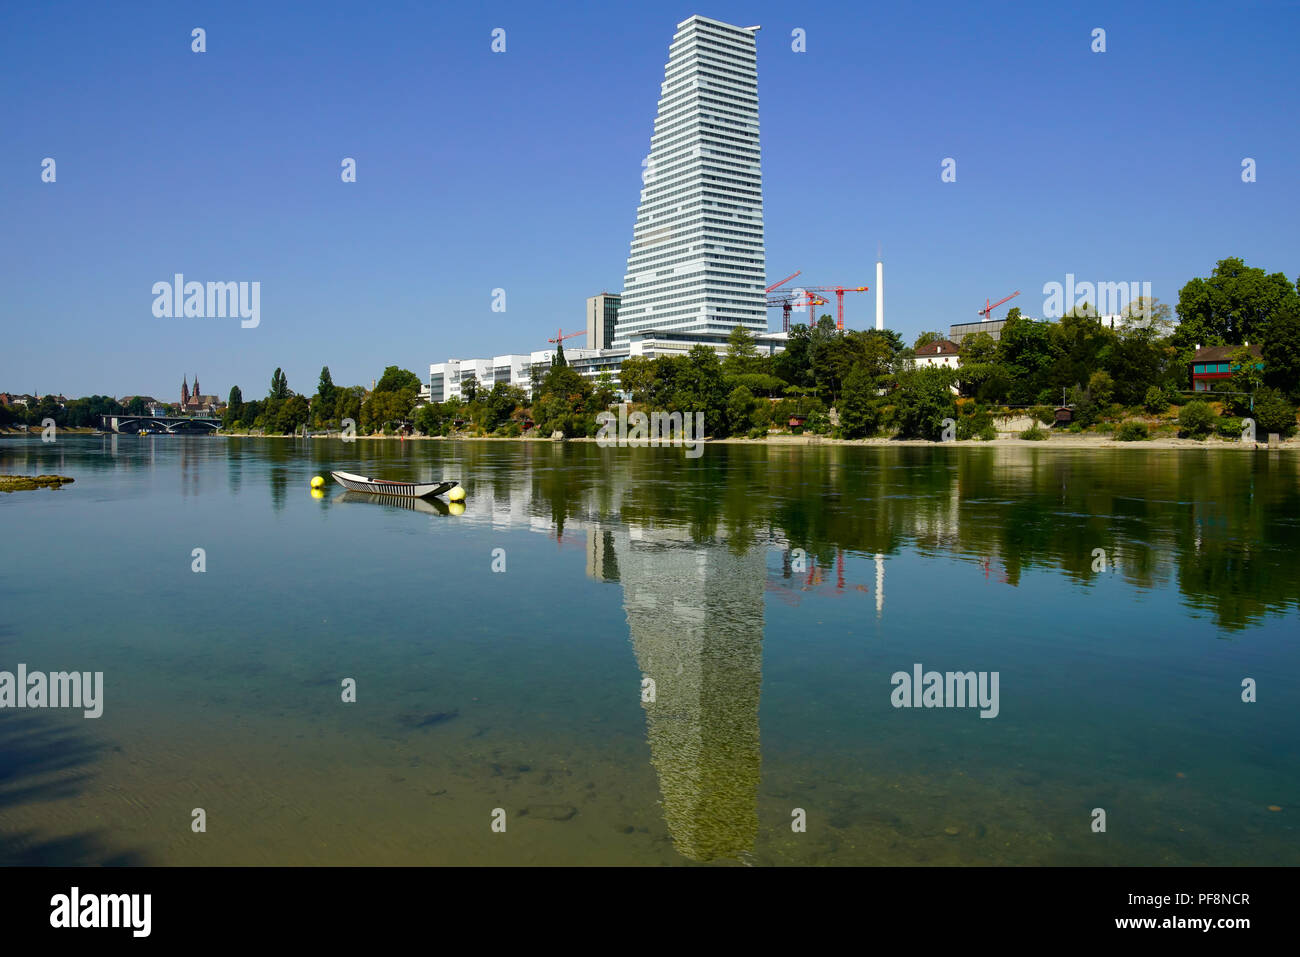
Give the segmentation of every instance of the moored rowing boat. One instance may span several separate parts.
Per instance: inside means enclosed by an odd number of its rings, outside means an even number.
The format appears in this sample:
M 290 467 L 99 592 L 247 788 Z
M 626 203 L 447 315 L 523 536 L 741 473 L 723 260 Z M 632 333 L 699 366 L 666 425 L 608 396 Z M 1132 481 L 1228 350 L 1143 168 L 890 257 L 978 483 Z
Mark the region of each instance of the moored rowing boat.
M 459 484 L 455 481 L 449 481 L 433 483 L 411 483 L 374 479 L 340 471 L 329 472 L 336 482 L 351 491 L 416 498 L 424 498 L 443 494 Z

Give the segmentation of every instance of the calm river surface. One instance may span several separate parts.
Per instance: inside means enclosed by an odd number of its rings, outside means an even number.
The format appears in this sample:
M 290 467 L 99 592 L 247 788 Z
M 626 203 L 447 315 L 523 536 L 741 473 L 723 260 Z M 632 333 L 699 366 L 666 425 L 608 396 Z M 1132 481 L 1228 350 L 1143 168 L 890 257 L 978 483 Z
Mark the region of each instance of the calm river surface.
M 75 485 L 0 496 L 0 671 L 103 671 L 104 712 L 94 721 L 73 710 L 0 709 L 0 863 L 303 864 L 1300 864 L 1300 458 L 1283 452 L 709 445 L 697 460 L 676 449 L 600 449 L 595 444 L 277 440 L 200 437 L 60 436 L 0 440 L 0 473 L 72 475 Z M 977 708 L 894 708 L 892 674 L 924 670 L 998 673 L 998 715 L 984 720 Z M 333 485 L 314 498 L 308 482 L 331 468 L 404 480 L 459 478 L 470 492 L 462 514 L 439 502 L 419 510 L 374 502 Z M 1244 679 L 1256 681 L 1258 702 L 1242 702 Z M 356 681 L 356 703 L 342 701 L 344 679 Z M 191 828 L 195 808 L 206 812 L 206 833 Z M 506 832 L 492 831 L 494 809 L 505 811 Z M 1093 832 L 1095 808 L 1105 810 L 1105 833 Z

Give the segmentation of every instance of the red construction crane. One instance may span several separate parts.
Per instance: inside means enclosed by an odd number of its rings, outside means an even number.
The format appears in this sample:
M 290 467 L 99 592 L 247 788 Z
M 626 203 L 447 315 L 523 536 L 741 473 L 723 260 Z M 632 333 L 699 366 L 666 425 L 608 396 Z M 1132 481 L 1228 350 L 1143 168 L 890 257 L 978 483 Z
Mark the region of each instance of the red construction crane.
M 566 335 L 562 334 L 562 328 L 557 330 L 557 337 L 546 339 L 550 343 L 560 343 L 565 339 L 572 338 L 578 336 L 586 335 L 586 330 L 571 333 Z
M 781 307 L 783 311 L 783 332 L 790 332 L 790 317 L 793 306 L 808 306 L 813 307 L 827 304 L 828 300 L 822 297 L 815 292 L 800 288 L 768 290 L 767 304 L 769 308 Z M 810 318 L 809 326 L 815 325 L 815 321 Z
M 796 272 L 786 277 L 782 280 L 772 285 L 766 287 L 766 292 L 769 293 L 781 286 L 785 283 L 801 274 L 801 270 L 797 270 Z
M 990 318 L 992 309 L 1003 304 L 1021 293 L 1017 290 L 1016 292 L 989 306 L 988 300 L 986 298 L 986 305 L 984 309 L 978 311 L 977 314 L 982 316 L 986 319 Z
M 842 332 L 844 328 L 844 292 L 867 292 L 869 287 L 865 285 L 860 287 L 845 287 L 841 286 L 829 287 L 810 287 L 813 291 L 824 294 L 835 293 L 837 300 L 837 329 Z
M 815 556 L 807 555 L 808 567 L 806 578 L 791 575 L 789 550 L 785 553 L 784 566 L 779 578 L 772 576 L 765 584 L 765 590 L 775 593 L 788 604 L 798 605 L 801 600 L 800 592 L 817 591 L 824 597 L 835 597 L 845 595 L 850 584 L 846 577 L 843 549 L 837 549 L 835 560 L 836 569 L 835 586 L 829 591 L 820 590 L 826 582 L 826 573 L 829 569 L 819 564 Z M 853 590 L 870 594 L 870 587 L 863 584 L 852 584 Z

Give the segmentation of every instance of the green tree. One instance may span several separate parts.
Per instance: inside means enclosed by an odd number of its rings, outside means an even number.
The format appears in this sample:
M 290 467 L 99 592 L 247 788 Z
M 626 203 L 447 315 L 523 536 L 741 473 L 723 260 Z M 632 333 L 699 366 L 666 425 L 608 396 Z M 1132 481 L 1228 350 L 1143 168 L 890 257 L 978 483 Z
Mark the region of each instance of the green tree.
M 234 428 L 236 424 L 241 422 L 244 412 L 245 404 L 242 398 L 242 390 L 236 385 L 230 389 L 226 406 L 221 415 L 222 421 L 222 428 L 228 430 Z
M 1103 406 L 1109 405 L 1113 397 L 1115 389 L 1115 383 L 1111 376 L 1105 371 L 1099 370 L 1092 373 L 1088 380 L 1087 390 L 1093 400 Z
M 557 348 L 553 362 L 553 368 L 560 368 L 567 367 L 568 363 L 564 353 L 562 338 L 557 343 Z
M 1267 385 L 1293 398 L 1300 398 L 1300 303 L 1291 302 L 1278 309 L 1266 326 L 1260 352 L 1264 363 L 1263 377 Z
M 1257 393 L 1252 414 L 1256 422 L 1258 435 L 1262 434 L 1277 433 L 1283 436 L 1289 436 L 1296 431 L 1296 408 L 1280 390 L 1265 387 Z
M 1125 320 L 1120 329 L 1135 328 L 1139 327 L 1149 329 L 1158 337 L 1167 336 L 1172 332 L 1171 311 L 1169 305 L 1154 297 L 1137 296 L 1120 311 Z
M 251 429 L 256 421 L 263 416 L 267 400 L 251 400 L 243 404 L 241 412 L 236 421 L 246 429 Z
M 733 389 L 739 386 L 743 386 L 756 396 L 772 397 L 782 394 L 787 384 L 776 376 L 757 373 L 735 375 L 728 374 L 724 376 L 724 384 L 727 389 Z
M 913 345 L 913 350 L 918 351 L 926 345 L 944 340 L 946 337 L 941 333 L 937 331 L 924 331 L 918 336 Z
M 943 429 L 943 418 L 956 418 L 956 403 L 950 387 L 955 380 L 954 370 L 940 367 L 931 367 L 911 371 L 900 377 L 900 388 L 894 393 L 895 417 L 900 438 L 920 438 L 938 441 Z
M 289 434 L 295 432 L 308 422 L 309 410 L 307 399 L 303 396 L 294 394 L 280 402 L 275 417 L 274 430 L 282 434 Z
M 736 386 L 728 397 L 726 405 L 726 422 L 725 433 L 732 435 L 745 435 L 753 426 L 753 414 L 758 406 L 758 402 L 749 390 L 743 386 Z M 722 430 L 718 430 L 715 434 L 720 434 Z
M 286 376 L 281 369 L 277 367 L 274 372 L 271 381 L 270 389 L 268 393 L 268 398 L 280 400 L 286 399 L 290 394 Z
M 484 397 L 482 417 L 478 423 L 485 431 L 493 432 L 510 421 L 515 411 L 525 403 L 526 399 L 522 390 L 498 381 Z
M 1190 402 L 1183 406 L 1179 415 L 1179 425 L 1182 433 L 1193 438 L 1203 438 L 1211 432 L 1215 425 L 1216 416 L 1211 408 L 1205 401 L 1197 399 Z
M 860 438 L 870 436 L 879 430 L 881 416 L 876 397 L 876 381 L 867 368 L 859 366 L 844 379 L 842 396 L 836 406 L 842 433 L 845 438 Z
M 813 385 L 810 355 L 811 341 L 811 331 L 807 325 L 797 323 L 788 333 L 785 349 L 774 356 L 773 367 L 775 374 L 790 385 L 803 388 L 809 388 Z
M 964 394 L 976 396 L 981 402 L 1004 401 L 1011 386 L 1010 377 L 1001 362 L 998 342 L 989 333 L 981 331 L 964 337 L 960 345 L 961 365 L 961 387 Z
M 1162 387 L 1171 382 L 1179 386 L 1185 376 L 1186 365 L 1179 365 L 1177 352 L 1162 335 L 1158 323 L 1124 323 L 1098 358 L 1101 364 L 1115 382 L 1115 399 L 1125 405 L 1135 405 L 1145 400 L 1146 392 L 1154 387 Z M 1169 307 L 1158 304 L 1155 308 L 1167 311 Z
M 833 319 L 828 315 L 823 315 L 810 332 L 808 354 L 812 384 L 824 398 L 832 400 L 838 393 L 844 375 L 848 372 L 851 365 L 851 351 L 847 349 L 843 334 L 836 329 Z
M 1210 277 L 1192 279 L 1181 288 L 1176 309 L 1180 321 L 1173 335 L 1177 346 L 1236 344 L 1260 339 L 1270 320 L 1284 308 L 1297 302 L 1297 290 L 1282 272 L 1267 274 L 1263 269 L 1246 266 L 1241 259 L 1233 257 L 1219 261 Z
M 989 333 L 981 331 L 976 333 L 965 336 L 960 345 L 961 362 L 963 367 L 969 364 L 990 363 L 997 361 L 998 355 L 998 343 Z
M 374 392 L 397 392 L 407 389 L 411 389 L 418 393 L 422 381 L 413 373 L 394 365 L 385 368 L 384 372 L 374 387 Z M 328 370 L 323 368 L 322 374 L 323 379 L 327 374 Z
M 623 361 L 620 368 L 620 384 L 623 391 L 631 396 L 633 401 L 643 404 L 649 400 L 657 374 L 657 366 L 655 360 L 640 356 L 631 356 Z
M 1103 326 L 1098 319 L 1085 313 L 1086 306 L 1080 309 L 1073 309 L 1058 322 L 1049 326 L 1053 358 L 1050 376 L 1044 385 L 1059 388 L 1086 383 L 1092 373 L 1102 365 L 1102 358 L 1113 345 L 1116 334 Z
M 417 429 L 427 435 L 435 435 L 443 433 L 452 418 L 454 403 L 429 403 L 418 408 L 414 414 L 414 424 Z
M 333 419 L 342 428 L 345 419 L 351 419 L 354 425 L 359 428 L 361 421 L 361 412 L 365 396 L 365 389 L 359 385 L 340 389 L 336 397 Z
M 758 359 L 754 335 L 742 325 L 737 324 L 729 335 L 726 356 L 723 364 L 724 372 L 729 375 L 740 375 L 754 371 Z
M 323 366 L 318 381 L 318 388 L 312 404 L 317 420 L 323 424 L 329 420 L 334 409 L 337 399 L 338 389 L 333 382 L 328 366 Z
M 416 390 L 407 386 L 396 391 L 373 391 L 362 405 L 360 425 L 363 432 L 370 432 L 391 429 L 410 416 L 414 403 Z
M 617 391 L 612 376 L 609 372 L 601 372 L 597 377 L 592 398 L 592 408 L 598 411 L 610 407 L 618 398 Z
M 1066 402 L 1071 407 L 1072 417 L 1072 422 L 1084 428 L 1094 425 L 1100 417 L 1101 411 L 1099 404 L 1087 388 L 1074 386 L 1069 388 Z
M 1009 315 L 1000 335 L 998 359 L 1006 374 L 1009 401 L 1020 404 L 1032 403 L 1046 386 L 1056 357 L 1053 349 L 1052 334 L 1048 324 Z
M 588 403 L 593 391 L 591 383 L 567 365 L 553 365 L 543 381 L 540 398 L 534 405 L 534 415 L 543 434 L 563 433 L 567 437 L 582 435 L 594 430 L 594 413 L 589 414 Z
M 1252 398 L 1264 385 L 1264 372 L 1258 367 L 1261 360 L 1252 354 L 1249 348 L 1244 345 L 1232 351 L 1229 358 L 1229 366 L 1232 374 L 1229 383 L 1229 390 L 1241 394 L 1232 397 L 1234 410 L 1240 415 L 1248 414 Z
M 704 412 L 706 435 L 718 434 L 714 429 L 726 429 L 725 410 L 726 396 L 721 363 L 716 350 L 704 345 L 696 345 L 689 351 L 679 372 L 676 405 L 678 410 L 685 412 Z

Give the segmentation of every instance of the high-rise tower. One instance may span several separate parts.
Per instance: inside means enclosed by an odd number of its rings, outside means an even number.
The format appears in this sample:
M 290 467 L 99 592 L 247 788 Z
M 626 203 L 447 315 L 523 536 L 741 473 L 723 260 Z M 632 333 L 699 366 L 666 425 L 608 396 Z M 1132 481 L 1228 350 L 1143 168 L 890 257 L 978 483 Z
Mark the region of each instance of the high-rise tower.
M 648 331 L 725 335 L 741 324 L 756 333 L 766 332 L 765 264 L 756 59 L 756 26 L 741 28 L 697 15 L 680 23 L 669 50 L 649 154 L 644 163 L 643 184 L 614 338 L 621 345 L 634 333 Z

